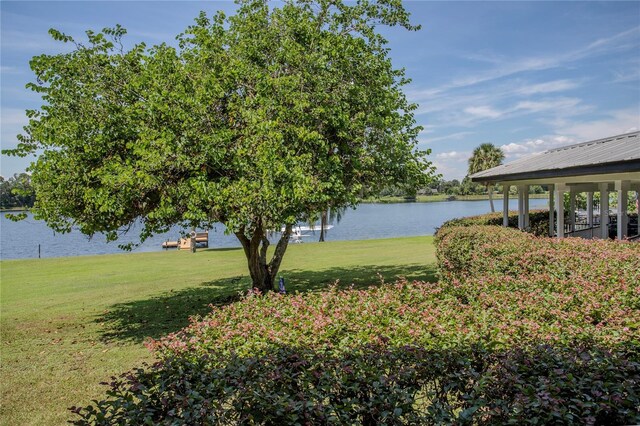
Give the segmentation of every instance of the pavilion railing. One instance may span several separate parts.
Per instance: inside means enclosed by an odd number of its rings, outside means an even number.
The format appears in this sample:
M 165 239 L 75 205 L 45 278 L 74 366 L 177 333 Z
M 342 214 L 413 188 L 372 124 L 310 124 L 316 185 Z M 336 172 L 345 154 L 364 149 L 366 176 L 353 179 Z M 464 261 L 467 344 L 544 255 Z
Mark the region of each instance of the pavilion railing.
M 572 236 L 589 237 L 600 236 L 600 216 L 594 215 L 592 224 L 589 224 L 586 217 L 576 216 L 576 221 L 574 226 L 565 219 L 564 228 L 564 232 L 565 236 Z M 637 219 L 633 220 L 629 220 L 626 235 L 633 236 L 628 239 L 637 240 L 639 232 Z M 615 238 L 617 234 L 617 215 L 609 215 L 608 232 L 609 238 Z M 554 229 L 558 229 L 556 227 L 557 223 L 554 223 Z

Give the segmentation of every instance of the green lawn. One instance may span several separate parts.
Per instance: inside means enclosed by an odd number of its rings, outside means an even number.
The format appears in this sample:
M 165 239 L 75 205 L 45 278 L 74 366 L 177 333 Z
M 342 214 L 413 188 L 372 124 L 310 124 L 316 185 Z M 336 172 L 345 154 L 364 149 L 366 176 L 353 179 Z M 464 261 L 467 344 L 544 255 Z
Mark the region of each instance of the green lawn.
M 32 260 L 0 261 L 1 284 L 0 303 L 1 348 L 0 376 L 1 386 L 0 424 L 23 425 L 63 424 L 71 417 L 66 408 L 74 404 L 86 405 L 94 398 L 102 396 L 105 388 L 98 383 L 152 358 L 142 343 L 147 336 L 158 337 L 178 330 L 187 324 L 189 316 L 209 312 L 208 305 L 232 303 L 250 284 L 243 254 L 239 249 L 202 250 L 195 254 L 176 251 Z M 289 291 L 320 289 L 337 280 L 343 285 L 367 286 L 379 282 L 378 273 L 391 282 L 399 275 L 410 279 L 435 280 L 435 253 L 432 236 L 406 238 L 290 245 L 281 269 Z

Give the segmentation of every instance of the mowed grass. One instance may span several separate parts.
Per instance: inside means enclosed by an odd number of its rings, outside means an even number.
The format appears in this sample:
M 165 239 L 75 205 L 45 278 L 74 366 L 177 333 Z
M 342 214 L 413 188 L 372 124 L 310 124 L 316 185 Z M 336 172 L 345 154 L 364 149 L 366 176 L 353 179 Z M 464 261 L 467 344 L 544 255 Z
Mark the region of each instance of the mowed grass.
M 1 389 L 0 423 L 4 425 L 40 425 L 63 424 L 73 416 L 66 409 L 72 405 L 88 405 L 92 399 L 103 396 L 106 388 L 99 383 L 153 358 L 142 342 L 148 337 L 158 338 L 186 326 L 189 316 L 205 314 L 210 311 L 209 304 L 219 305 L 233 303 L 250 285 L 244 254 L 239 248 L 238 249 L 200 250 L 195 254 L 176 251 L 64 258 L 0 261 L 0 315 L 1 337 L 0 385 Z M 380 278 L 390 282 L 400 275 L 412 280 L 435 280 L 435 253 L 432 236 L 406 238 L 289 245 L 280 273 L 285 277 L 288 291 L 317 291 L 338 280 L 342 286 L 367 286 L 380 283 Z

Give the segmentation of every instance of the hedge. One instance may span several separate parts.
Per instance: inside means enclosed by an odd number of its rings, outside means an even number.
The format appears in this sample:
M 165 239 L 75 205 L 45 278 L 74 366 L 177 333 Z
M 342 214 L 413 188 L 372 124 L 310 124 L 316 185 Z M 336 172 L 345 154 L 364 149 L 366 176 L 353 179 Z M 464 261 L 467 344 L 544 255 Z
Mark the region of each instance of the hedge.
M 451 219 L 443 224 L 441 228 L 446 228 L 454 226 L 479 226 L 483 225 L 498 226 L 503 226 L 503 214 L 501 213 L 492 213 L 474 216 Z M 549 210 L 531 210 L 529 214 L 529 227 L 526 231 L 537 236 L 549 236 Z M 518 217 L 517 213 L 509 212 L 508 219 L 508 227 L 518 229 Z M 638 224 L 638 217 L 637 213 L 629 213 L 629 220 L 630 224 Z M 568 223 L 569 216 L 569 212 L 565 210 L 565 223 Z
M 498 226 L 503 226 L 503 214 L 500 212 L 467 217 L 455 218 L 445 222 L 441 228 L 444 229 L 457 226 L 479 226 L 483 225 Z M 529 227 L 528 232 L 537 236 L 548 236 L 549 228 L 549 210 L 531 210 L 529 214 Z M 509 212 L 508 219 L 508 228 L 518 228 L 518 217 L 517 213 Z
M 87 407 L 73 408 L 81 424 L 541 424 L 627 424 L 640 423 L 640 245 L 626 242 L 539 238 L 520 231 L 493 226 L 445 226 L 436 235 L 440 281 L 435 283 L 397 281 L 363 290 L 341 290 L 335 287 L 322 292 L 290 295 L 250 293 L 239 302 L 215 308 L 205 318 L 195 318 L 184 330 L 148 344 L 160 361 L 154 365 L 138 369 L 112 381 L 106 398 Z
M 640 365 L 637 347 L 612 350 L 583 344 L 572 347 L 539 346 L 495 352 L 479 346 L 458 350 L 429 350 L 413 346 L 390 348 L 383 345 L 369 345 L 337 356 L 333 353 L 296 348 L 274 348 L 265 355 L 244 357 L 233 355 L 227 358 L 216 352 L 196 358 L 172 357 L 150 368 L 141 369 L 115 379 L 110 383 L 109 398 L 85 408 L 71 408 L 80 418 L 76 425 L 101 424 L 225 425 L 233 424 L 303 425 L 330 424 L 394 425 L 407 424 L 434 425 L 448 424 L 469 425 L 514 424 L 627 424 L 640 422 L 639 403 Z
M 557 239 L 536 237 L 529 234 L 506 228 L 486 226 L 454 227 L 440 228 L 436 236 L 438 265 L 441 279 L 450 283 L 454 280 L 463 280 L 483 277 L 516 278 L 524 284 L 529 285 L 531 280 L 546 280 L 550 283 L 561 279 L 575 286 L 595 292 L 590 286 L 601 285 L 624 293 L 637 291 L 640 274 L 640 245 L 634 242 L 602 240 L 589 240 L 578 238 Z

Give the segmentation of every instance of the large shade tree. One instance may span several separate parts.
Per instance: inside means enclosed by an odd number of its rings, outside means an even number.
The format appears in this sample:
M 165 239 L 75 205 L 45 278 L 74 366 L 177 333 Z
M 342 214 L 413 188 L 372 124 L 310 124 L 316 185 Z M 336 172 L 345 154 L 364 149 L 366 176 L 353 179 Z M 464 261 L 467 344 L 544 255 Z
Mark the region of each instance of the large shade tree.
M 356 204 L 359 196 L 398 182 L 423 185 L 435 172 L 416 145 L 419 129 L 401 87 L 408 82 L 402 70 L 393 69 L 386 41 L 376 30 L 378 25 L 399 26 L 415 31 L 400 0 L 361 1 L 346 4 L 339 0 L 291 0 L 276 8 L 264 0 L 242 0 L 233 16 L 201 14 L 177 39 L 179 46 L 138 44 L 124 49 L 125 30 L 119 26 L 96 33 L 87 31 L 88 40 L 81 43 L 54 29 L 49 34 L 72 47 L 67 53 L 34 57 L 30 64 L 38 79 L 27 86 L 43 96 L 44 106 L 27 112 L 30 119 L 17 149 L 8 152 L 15 155 L 40 154 L 30 168 L 38 198 L 33 213 L 57 231 L 64 232 L 76 227 L 88 236 L 101 231 L 114 241 L 123 230 L 136 229 L 141 240 L 179 224 L 186 228 L 207 226 L 221 221 L 243 246 L 254 287 L 266 291 L 272 288 L 294 224 L 314 212 Z M 268 234 L 285 226 L 270 255 Z
M 498 166 L 502 164 L 505 156 L 503 150 L 490 143 L 484 143 L 475 148 L 468 162 L 468 174 L 470 175 Z M 493 186 L 486 182 L 486 186 L 490 203 L 491 211 L 495 212 L 492 194 L 493 190 Z

